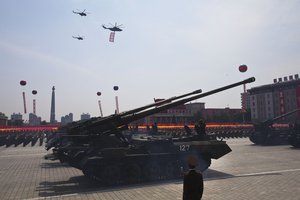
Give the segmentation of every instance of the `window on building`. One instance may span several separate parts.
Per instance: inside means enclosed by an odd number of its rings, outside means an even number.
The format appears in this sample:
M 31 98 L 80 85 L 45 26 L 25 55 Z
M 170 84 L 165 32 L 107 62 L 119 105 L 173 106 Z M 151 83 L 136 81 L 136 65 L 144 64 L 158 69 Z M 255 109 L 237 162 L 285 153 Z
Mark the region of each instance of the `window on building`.
M 282 98 L 280 101 L 280 104 L 283 104 L 284 103 Z

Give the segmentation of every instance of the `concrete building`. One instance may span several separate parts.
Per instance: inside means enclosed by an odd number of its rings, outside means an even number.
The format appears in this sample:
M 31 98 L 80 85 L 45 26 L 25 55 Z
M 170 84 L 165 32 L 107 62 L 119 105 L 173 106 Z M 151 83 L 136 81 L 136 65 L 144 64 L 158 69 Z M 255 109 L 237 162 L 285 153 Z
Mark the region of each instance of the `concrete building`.
M 201 111 L 205 109 L 205 103 L 199 103 L 195 102 L 197 103 L 191 103 L 185 104 L 185 107 L 187 111 L 187 113 L 190 113 L 191 115 L 195 115 L 195 114 L 200 112 Z
M 167 111 L 162 112 L 146 117 L 142 120 L 142 123 L 149 124 L 154 124 L 155 122 L 159 124 L 185 124 L 190 122 L 193 120 L 193 116 L 191 112 L 187 109 L 185 105 L 181 105 L 174 108 L 166 110 Z
M 86 115 L 84 112 L 82 115 L 81 113 L 81 118 L 79 119 L 84 120 L 90 119 L 90 114 L 86 113 Z
M 61 124 L 63 125 L 73 122 L 73 114 L 71 113 L 68 114 L 70 115 L 66 115 L 62 117 L 61 118 Z
M 227 122 L 238 122 L 242 120 L 242 109 L 238 108 L 231 108 L 228 107 L 224 108 L 207 108 L 202 111 L 202 118 L 206 120 L 208 122 L 220 122 L 218 123 Z
M 20 113 L 13 113 L 11 116 L 10 124 L 13 125 L 23 125 L 23 123 L 22 114 Z
M 286 113 L 300 108 L 300 80 L 298 75 L 294 75 L 296 76 L 291 76 L 282 78 L 274 79 L 273 84 L 270 84 L 252 88 L 248 90 L 250 97 L 250 103 L 251 115 L 252 121 L 262 121 L 276 117 Z M 286 121 L 294 121 L 300 119 L 300 112 L 298 112 L 285 118 Z
M 4 113 L 0 112 L 0 126 L 7 126 L 8 124 L 8 118 L 7 115 L 6 117 Z
M 144 118 L 135 122 L 135 123 L 140 124 L 155 124 L 153 123 L 162 124 L 192 124 L 196 122 L 196 120 L 201 118 L 208 122 L 237 122 L 239 117 L 241 118 L 240 121 L 242 120 L 242 109 L 238 108 L 239 109 L 225 108 L 205 108 L 205 103 L 186 103 L 188 104 L 181 105 L 176 107 Z
M 32 113 L 30 113 L 29 116 L 29 125 L 40 125 L 41 123 L 41 117 L 39 117 L 36 115 Z

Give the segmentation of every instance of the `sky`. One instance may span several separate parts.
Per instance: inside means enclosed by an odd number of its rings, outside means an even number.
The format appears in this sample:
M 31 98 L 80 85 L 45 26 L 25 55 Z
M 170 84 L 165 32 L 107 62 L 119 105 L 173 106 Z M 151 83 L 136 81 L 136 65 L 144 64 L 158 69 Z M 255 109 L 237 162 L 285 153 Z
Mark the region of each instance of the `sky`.
M 50 121 L 51 93 L 55 85 L 56 120 L 70 113 L 74 114 L 74 120 L 79 120 L 82 113 L 89 113 L 92 117 L 100 116 L 98 101 L 100 100 L 104 116 L 114 113 L 115 107 L 115 96 L 118 96 L 120 111 L 127 111 L 153 102 L 153 98 L 168 98 L 201 89 L 205 92 L 252 77 L 256 77 L 256 82 L 247 85 L 247 89 L 266 84 L 271 84 L 275 78 L 298 74 L 300 70 L 300 0 L 191 0 L 187 1 L 177 0 L 153 0 L 149 1 L 133 0 L 28 0 L 0 0 L 0 27 L 0 111 L 10 118 L 11 113 L 22 113 L 24 120 L 28 119 L 28 113 L 24 114 L 22 91 L 26 94 L 27 112 L 33 112 L 33 99 L 36 99 L 36 114 L 46 121 Z M 244 89 L 240 86 L 192 102 L 204 102 L 206 108 L 241 108 L 240 94 Z M 102 24 L 111 24 L 123 24 L 123 32 L 116 32 L 114 43 L 109 41 L 110 31 L 102 28 Z M 79 9 L 88 12 L 87 17 L 81 17 L 71 11 Z M 241 73 L 237 68 L 242 64 L 246 64 L 248 68 L 247 72 Z M 72 36 L 84 36 L 84 40 L 75 40 Z M 21 80 L 28 82 L 24 87 L 19 84 Z M 113 86 L 119 86 L 119 91 L 113 90 Z M 37 90 L 37 94 L 33 95 L 31 90 Z M 101 92 L 101 96 L 97 96 L 97 92 Z

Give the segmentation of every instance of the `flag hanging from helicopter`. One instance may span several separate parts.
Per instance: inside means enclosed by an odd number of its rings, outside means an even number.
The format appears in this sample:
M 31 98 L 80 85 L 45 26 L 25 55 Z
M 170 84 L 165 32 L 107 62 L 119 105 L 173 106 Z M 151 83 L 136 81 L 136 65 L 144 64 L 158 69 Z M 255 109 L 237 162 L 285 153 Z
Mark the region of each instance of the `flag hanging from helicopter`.
M 109 42 L 114 42 L 115 34 L 115 32 L 121 32 L 122 30 L 122 24 L 118 25 L 117 24 L 116 22 L 115 25 L 112 25 L 111 23 L 111 27 L 109 27 L 103 24 L 102 27 L 105 29 L 107 29 L 111 31 L 109 39 Z
M 115 34 L 115 32 L 112 32 L 110 33 L 109 42 L 114 42 Z

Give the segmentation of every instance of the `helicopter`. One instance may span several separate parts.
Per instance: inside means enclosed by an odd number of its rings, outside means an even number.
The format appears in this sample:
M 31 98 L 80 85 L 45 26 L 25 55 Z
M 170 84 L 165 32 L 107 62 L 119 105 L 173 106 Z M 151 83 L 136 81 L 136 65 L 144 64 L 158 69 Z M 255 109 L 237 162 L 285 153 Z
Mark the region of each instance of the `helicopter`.
M 86 15 L 90 13 L 85 12 L 86 9 L 85 9 L 82 11 L 81 11 L 77 9 L 77 12 L 73 10 L 73 13 L 76 14 L 80 15 L 81 16 L 88 16 Z
M 83 40 L 85 38 L 82 36 L 77 35 L 79 36 L 75 37 L 77 36 L 72 36 L 73 38 L 79 40 Z
M 116 25 L 109 24 L 112 26 L 110 27 L 105 26 L 107 25 L 103 25 L 101 26 L 105 29 L 109 29 L 109 30 L 114 32 L 118 31 L 122 31 L 121 26 L 122 28 L 122 24 L 121 24 L 117 26 L 117 23 L 114 24 Z

